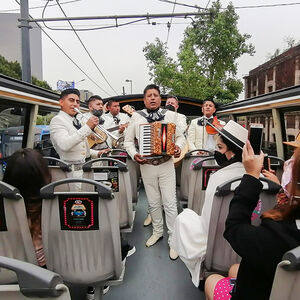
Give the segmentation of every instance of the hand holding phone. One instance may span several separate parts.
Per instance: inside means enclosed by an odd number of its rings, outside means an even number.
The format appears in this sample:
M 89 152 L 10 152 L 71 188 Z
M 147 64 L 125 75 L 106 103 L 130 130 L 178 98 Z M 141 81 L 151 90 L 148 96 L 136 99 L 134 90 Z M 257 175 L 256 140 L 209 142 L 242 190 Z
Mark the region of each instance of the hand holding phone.
M 255 155 L 260 155 L 262 145 L 263 129 L 263 124 L 255 123 L 250 123 L 249 129 L 248 132 L 248 140 L 249 140 L 252 147 Z

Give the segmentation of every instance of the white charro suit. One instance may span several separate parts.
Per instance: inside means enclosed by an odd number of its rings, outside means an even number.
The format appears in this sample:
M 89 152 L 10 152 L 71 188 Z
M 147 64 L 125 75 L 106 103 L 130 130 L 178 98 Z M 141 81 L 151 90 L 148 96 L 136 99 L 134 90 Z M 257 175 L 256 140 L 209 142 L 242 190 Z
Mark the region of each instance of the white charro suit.
M 159 236 L 163 236 L 163 224 L 162 209 L 161 207 L 163 204 L 166 217 L 166 222 L 170 239 L 172 233 L 174 222 L 177 215 L 176 194 L 175 169 L 173 162 L 171 159 L 157 166 L 148 164 L 140 165 L 141 172 L 149 205 L 149 209 L 152 219 L 153 233 Z M 133 160 L 136 153 L 138 154 L 135 144 L 135 138 L 139 141 L 139 125 L 142 124 L 148 123 L 147 119 L 136 112 L 133 114 L 126 132 L 124 145 L 126 150 Z M 171 111 L 166 111 L 163 122 L 179 124 L 175 113 Z M 176 130 L 176 136 L 175 143 L 182 149 L 185 145 L 185 138 L 180 130 Z M 144 108 L 143 112 L 148 115 L 147 111 Z
M 123 113 L 119 113 L 116 117 L 118 117 L 120 121 L 117 125 L 113 119 L 113 115 L 109 112 L 109 113 L 103 115 L 102 118 L 104 119 L 104 123 L 103 125 L 105 129 L 107 129 L 115 127 L 119 125 L 122 125 L 130 122 L 130 118 L 127 114 Z M 125 135 L 126 129 L 125 130 L 122 134 L 118 132 L 120 131 L 119 130 L 113 131 L 112 134 L 116 137 L 120 138 L 121 137 Z M 112 148 L 112 139 L 109 135 L 106 141 L 110 148 Z
M 183 133 L 185 132 L 187 127 L 186 116 L 183 114 L 176 112 L 178 125 L 177 125 L 179 130 Z
M 187 136 L 187 140 L 189 151 L 192 151 L 196 149 L 203 149 L 211 151 L 215 151 L 216 140 L 218 135 L 216 133 L 214 136 L 208 135 L 205 126 L 198 125 L 198 120 L 201 118 L 197 118 L 192 120 L 189 127 Z M 224 126 L 225 122 L 219 120 L 220 124 Z M 208 139 L 210 139 L 209 144 L 210 144 L 208 147 Z
M 71 164 L 80 162 L 84 163 L 86 158 L 90 157 L 94 158 L 98 158 L 98 151 L 93 150 L 89 149 L 86 138 L 88 136 L 93 132 L 88 125 L 83 125 L 80 129 L 76 129 L 73 124 L 74 117 L 73 117 L 62 111 L 61 111 L 50 121 L 50 137 L 53 145 L 55 149 L 59 155 L 61 160 L 65 161 Z M 70 177 L 82 177 L 82 170 L 74 171 L 70 174 Z M 77 187 L 81 187 L 78 184 Z

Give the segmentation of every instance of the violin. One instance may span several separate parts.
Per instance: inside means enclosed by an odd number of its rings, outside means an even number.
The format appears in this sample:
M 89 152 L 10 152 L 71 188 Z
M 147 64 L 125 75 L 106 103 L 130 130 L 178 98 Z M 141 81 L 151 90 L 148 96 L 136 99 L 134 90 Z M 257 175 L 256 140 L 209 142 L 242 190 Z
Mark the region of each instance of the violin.
M 218 133 L 217 129 L 219 129 L 219 130 L 223 128 L 223 126 L 217 118 L 218 117 L 214 116 L 213 119 L 208 120 L 206 127 L 205 127 L 208 134 L 213 135 L 217 134 Z M 211 123 L 212 125 L 212 126 L 210 125 Z

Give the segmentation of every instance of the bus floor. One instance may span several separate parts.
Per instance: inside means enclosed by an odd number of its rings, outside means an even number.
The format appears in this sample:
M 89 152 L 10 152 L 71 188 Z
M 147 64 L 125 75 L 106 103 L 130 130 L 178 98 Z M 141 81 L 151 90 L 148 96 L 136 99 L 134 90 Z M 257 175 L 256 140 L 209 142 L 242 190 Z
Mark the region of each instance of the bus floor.
M 133 231 L 123 236 L 133 245 L 136 247 L 136 252 L 131 256 L 127 258 L 125 274 L 123 284 L 116 286 L 112 286 L 108 292 L 103 298 L 107 300 L 119 300 L 123 299 L 138 300 L 183 300 L 187 299 L 192 300 L 205 300 L 204 293 L 195 287 L 192 283 L 188 270 L 179 258 L 175 261 L 170 260 L 169 255 L 169 250 L 166 226 L 164 230 L 164 238 L 148 249 L 145 245 L 147 238 L 150 237 L 152 230 L 151 226 L 144 227 L 143 222 L 147 214 L 147 203 L 144 189 L 140 189 L 138 204 L 135 206 L 136 214 Z M 85 299 L 83 291 L 72 291 L 73 299 L 80 300 Z

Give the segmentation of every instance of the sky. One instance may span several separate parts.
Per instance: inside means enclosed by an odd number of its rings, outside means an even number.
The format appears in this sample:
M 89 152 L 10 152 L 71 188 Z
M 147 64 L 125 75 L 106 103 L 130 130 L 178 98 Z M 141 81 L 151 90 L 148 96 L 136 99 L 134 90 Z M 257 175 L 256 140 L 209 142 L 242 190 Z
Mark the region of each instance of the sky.
M 146 85 L 151 83 L 146 60 L 142 51 L 147 42 L 153 42 L 156 37 L 167 43 L 170 56 L 175 59 L 185 28 L 191 24 L 191 19 L 155 19 L 156 25 L 149 24 L 145 21 L 132 25 L 93 31 L 82 31 L 78 34 L 97 66 L 97 68 L 80 43 L 73 31 L 65 31 L 49 30 L 41 23 L 45 30 L 60 46 L 85 72 L 97 85 L 90 80 L 43 34 L 42 40 L 43 62 L 43 78 L 55 89 L 58 80 L 73 81 L 77 82 L 76 88 L 89 90 L 94 94 L 98 94 L 104 98 L 109 96 L 122 95 L 124 86 L 126 94 L 131 94 L 131 84 L 125 80 L 132 80 L 132 93 L 141 93 Z M 272 54 L 278 48 L 282 50 L 287 48 L 286 38 L 291 37 L 300 42 L 300 32 L 299 21 L 300 1 L 299 5 L 235 9 L 239 17 L 238 27 L 241 33 L 246 33 L 252 35 L 249 40 L 255 47 L 256 52 L 254 56 L 244 55 L 238 61 L 238 78 L 242 79 L 250 70 L 267 61 L 268 54 Z M 86 16 L 125 15 L 169 13 L 195 12 L 195 9 L 156 0 L 60 0 L 61 6 L 67 16 Z M 232 0 L 234 7 L 297 3 L 290 0 Z M 73 26 L 79 28 L 116 24 L 114 20 L 92 20 L 90 21 L 72 21 Z M 30 13 L 33 18 L 41 18 L 46 0 L 29 0 Z M 51 0 L 44 13 L 45 18 L 64 17 L 55 0 Z M 15 0 L 1 0 L 0 5 L 0 13 L 19 8 Z M 210 6 L 212 1 L 206 0 L 179 0 L 175 2 L 203 7 Z M 45 25 L 55 28 L 70 28 L 68 22 L 49 22 Z M 226 7 L 230 1 L 221 0 L 222 7 Z M 172 24 L 168 36 L 167 22 Z M 119 24 L 129 20 L 118 20 Z M 105 76 L 106 80 L 101 76 L 100 71 Z M 243 100 L 243 92 L 239 98 Z M 39 6 L 43 8 L 33 8 Z

